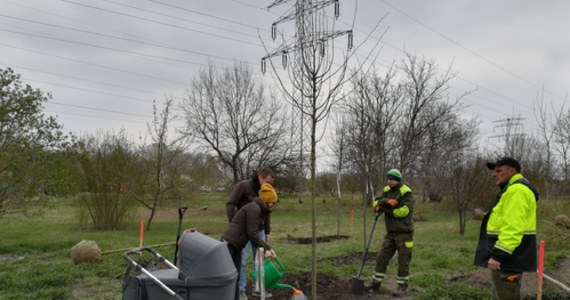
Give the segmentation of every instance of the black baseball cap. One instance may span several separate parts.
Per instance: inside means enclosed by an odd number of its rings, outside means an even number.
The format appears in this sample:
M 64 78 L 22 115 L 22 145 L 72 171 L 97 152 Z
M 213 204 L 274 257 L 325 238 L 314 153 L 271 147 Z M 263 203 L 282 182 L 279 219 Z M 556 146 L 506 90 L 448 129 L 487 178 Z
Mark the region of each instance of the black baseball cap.
M 510 157 L 503 157 L 494 162 L 487 162 L 487 165 L 486 163 L 488 169 L 493 170 L 496 168 L 494 167 L 503 166 L 509 166 L 515 168 L 519 173 L 521 170 L 521 166 L 519 162 L 515 159 Z

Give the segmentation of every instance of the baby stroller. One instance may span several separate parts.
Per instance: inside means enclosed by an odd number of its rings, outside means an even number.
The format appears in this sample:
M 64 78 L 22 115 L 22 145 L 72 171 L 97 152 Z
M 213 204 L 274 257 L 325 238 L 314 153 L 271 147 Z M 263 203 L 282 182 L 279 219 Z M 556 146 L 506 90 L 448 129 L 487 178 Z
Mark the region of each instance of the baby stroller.
M 195 231 L 191 231 L 184 234 L 180 240 L 179 254 L 180 258 L 179 268 L 166 259 L 157 252 L 147 247 L 133 249 L 124 253 L 124 257 L 127 262 L 127 268 L 123 285 L 122 300 L 160 300 L 165 299 L 192 300 L 233 299 L 238 275 L 231 258 L 226 243 L 219 241 Z M 169 267 L 149 271 L 130 256 L 137 255 L 142 251 L 149 252 L 154 256 L 149 265 L 161 263 Z M 137 275 L 133 274 L 133 267 L 136 273 L 143 273 Z

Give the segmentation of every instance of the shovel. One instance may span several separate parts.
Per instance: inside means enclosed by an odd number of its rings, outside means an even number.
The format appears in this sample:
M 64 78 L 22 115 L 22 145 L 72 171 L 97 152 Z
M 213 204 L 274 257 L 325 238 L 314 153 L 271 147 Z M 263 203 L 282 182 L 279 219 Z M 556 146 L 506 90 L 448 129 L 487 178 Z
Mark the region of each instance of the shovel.
M 372 225 L 371 230 L 366 248 L 363 257 L 362 263 L 358 272 L 356 275 L 352 276 L 351 288 L 351 292 L 354 294 L 363 294 L 364 292 L 364 280 L 360 279 L 365 263 L 366 259 L 369 249 L 377 221 L 381 214 L 379 211 L 377 214 L 376 212 L 375 218 Z
M 178 264 L 177 263 L 177 257 L 179 246 L 180 235 L 181 233 L 182 221 L 184 214 L 188 208 L 186 205 L 183 205 L 178 208 L 178 214 L 179 218 L 178 229 L 176 240 L 175 250 L 174 257 L 174 265 Z

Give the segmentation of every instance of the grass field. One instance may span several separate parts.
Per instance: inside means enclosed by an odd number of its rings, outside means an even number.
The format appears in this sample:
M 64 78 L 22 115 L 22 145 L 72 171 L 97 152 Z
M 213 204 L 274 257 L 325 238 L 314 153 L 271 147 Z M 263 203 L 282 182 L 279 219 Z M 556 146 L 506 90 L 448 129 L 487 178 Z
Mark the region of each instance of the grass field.
M 125 270 L 125 263 L 120 252 L 105 255 L 100 263 L 74 265 L 69 256 L 70 248 L 81 240 L 95 240 L 102 251 L 137 247 L 139 243 L 139 218 L 147 216 L 144 210 L 135 216 L 131 225 L 122 230 L 103 232 L 81 230 L 74 199 L 51 200 L 44 216 L 0 220 L 0 256 L 4 258 L 0 262 L 0 299 L 121 299 L 121 277 Z M 480 222 L 472 220 L 468 221 L 465 235 L 458 235 L 458 218 L 449 204 L 419 204 L 414 215 L 427 221 L 416 222 L 414 255 L 411 267 L 411 284 L 420 287 L 423 292 L 411 295 L 416 299 L 487 299 L 491 292 L 458 283 L 448 286 L 446 280 L 453 273 L 470 271 L 476 269 L 472 264 Z M 311 237 L 310 201 L 306 198 L 302 205 L 296 199 L 283 198 L 272 215 L 273 230 L 270 241 L 289 274 L 310 271 L 311 245 L 292 244 L 284 241 L 287 237 Z M 340 217 L 340 234 L 350 238 L 317 245 L 319 272 L 349 278 L 357 272 L 361 262 L 339 265 L 326 259 L 364 251 L 363 212 L 359 206 L 350 204 L 348 200 L 343 200 Z M 225 214 L 225 195 L 213 193 L 201 196 L 198 200 L 180 201 L 190 207 L 184 218 L 184 228 L 191 227 L 218 239 L 227 226 Z M 547 241 L 546 269 L 554 269 L 558 261 L 570 255 L 570 245 L 560 238 L 562 233 L 553 226 L 554 215 L 562 213 L 570 216 L 570 204 L 562 202 L 545 202 L 539 206 L 539 240 Z M 145 232 L 144 245 L 150 245 L 174 242 L 178 226 L 177 203 L 162 208 L 154 222 L 151 231 Z M 317 236 L 337 235 L 337 201 L 331 198 L 318 197 Z M 384 232 L 383 220 L 379 220 L 370 252 L 377 251 Z M 168 258 L 173 259 L 174 247 L 163 247 L 155 249 Z M 367 209 L 367 231 L 372 221 L 373 214 Z M 392 265 L 387 274 L 394 275 L 395 269 Z M 367 278 L 371 270 L 367 269 L 364 274 Z

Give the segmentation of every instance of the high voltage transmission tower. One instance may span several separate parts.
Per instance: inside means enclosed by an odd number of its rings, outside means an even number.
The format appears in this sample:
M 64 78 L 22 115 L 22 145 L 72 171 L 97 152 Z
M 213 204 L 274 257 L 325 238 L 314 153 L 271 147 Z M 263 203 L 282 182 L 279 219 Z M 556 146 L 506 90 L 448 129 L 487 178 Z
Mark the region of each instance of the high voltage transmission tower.
M 334 18 L 338 19 L 340 11 L 339 0 L 324 0 L 320 1 L 310 0 L 277 0 L 267 7 L 269 9 L 287 2 L 295 2 L 292 9 L 272 23 L 271 32 L 273 41 L 277 38 L 278 25 L 290 21 L 295 21 L 295 30 L 294 39 L 281 45 L 261 59 L 261 72 L 266 73 L 266 60 L 280 55 L 283 68 L 287 68 L 290 54 L 294 60 L 296 67 L 289 71 L 289 76 L 297 80 L 304 77 L 302 73 L 308 69 L 301 66 L 318 63 L 313 54 L 316 54 L 322 58 L 328 55 L 327 51 L 331 40 L 344 35 L 348 35 L 348 49 L 352 49 L 353 43 L 352 30 L 334 31 L 328 31 L 327 15 L 325 9 L 330 6 L 334 5 Z M 298 157 L 298 165 L 301 176 L 299 190 L 301 202 L 304 189 L 303 185 L 308 165 L 307 160 L 311 145 L 307 141 L 310 136 L 311 125 L 310 117 L 307 113 L 311 107 L 311 86 L 307 83 L 302 83 L 301 87 L 293 91 L 297 103 L 292 103 L 291 126 L 292 124 L 291 139 L 298 142 L 296 149 L 292 149 L 292 153 Z M 308 56 L 307 51 L 311 52 Z
M 524 138 L 525 134 L 523 131 L 523 123 L 522 123 L 525 119 L 519 116 L 515 117 L 516 116 L 498 120 L 492 122 L 497 124 L 494 125 L 494 129 L 498 129 L 501 133 L 490 137 L 500 139 L 505 143 L 503 151 L 508 155 L 515 157 L 521 154 L 522 150 L 524 146 Z

